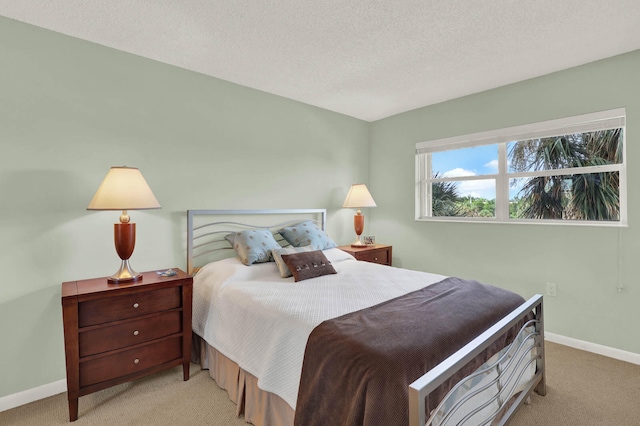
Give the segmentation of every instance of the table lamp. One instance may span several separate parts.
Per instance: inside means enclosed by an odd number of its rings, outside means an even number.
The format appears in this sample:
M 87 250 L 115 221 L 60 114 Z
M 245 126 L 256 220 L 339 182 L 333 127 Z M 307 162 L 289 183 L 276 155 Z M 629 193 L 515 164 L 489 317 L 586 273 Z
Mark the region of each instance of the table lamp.
M 114 224 L 114 238 L 116 250 L 122 261 L 120 268 L 114 275 L 108 278 L 108 283 L 120 283 L 140 280 L 143 275 L 136 272 L 130 267 L 129 259 L 134 251 L 136 230 L 135 223 L 130 223 L 130 218 L 126 211 L 131 210 L 157 209 L 161 207 L 138 168 L 122 166 L 123 167 L 112 167 L 100 185 L 88 206 L 86 210 L 121 210 L 120 223 Z
M 343 204 L 342 208 L 356 208 L 357 212 L 354 218 L 354 226 L 357 237 L 355 242 L 350 245 L 353 247 L 363 247 L 367 245 L 362 243 L 360 237 L 364 229 L 364 217 L 361 212 L 360 208 L 371 207 L 376 207 L 376 204 L 365 184 L 353 184 L 350 189 Z

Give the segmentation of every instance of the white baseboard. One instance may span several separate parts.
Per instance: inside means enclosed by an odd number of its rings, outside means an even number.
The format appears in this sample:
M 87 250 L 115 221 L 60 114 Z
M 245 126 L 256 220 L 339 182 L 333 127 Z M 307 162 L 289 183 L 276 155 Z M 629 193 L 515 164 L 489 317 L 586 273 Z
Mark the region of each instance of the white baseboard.
M 640 365 L 640 354 L 634 353 L 613 348 L 556 334 L 555 333 L 545 332 L 545 339 L 551 342 L 560 344 L 574 348 L 635 364 Z M 4 411 L 61 393 L 66 392 L 66 380 L 61 380 L 0 398 L 0 412 Z
M 61 393 L 66 392 L 67 388 L 66 381 L 67 380 L 64 379 L 40 386 L 0 398 L 0 412 L 4 411 L 23 405 Z
M 635 364 L 640 365 L 640 354 L 626 351 L 601 345 L 568 337 L 545 331 L 545 340 L 578 349 L 612 358 L 623 361 Z

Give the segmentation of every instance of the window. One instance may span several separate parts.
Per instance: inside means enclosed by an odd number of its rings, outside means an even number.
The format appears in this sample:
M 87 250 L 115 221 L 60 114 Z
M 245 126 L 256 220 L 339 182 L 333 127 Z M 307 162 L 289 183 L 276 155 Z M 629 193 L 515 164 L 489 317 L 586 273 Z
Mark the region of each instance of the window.
M 625 109 L 607 111 L 463 136 L 418 143 L 416 147 L 416 220 L 453 220 L 530 223 L 564 223 L 626 225 L 626 206 Z

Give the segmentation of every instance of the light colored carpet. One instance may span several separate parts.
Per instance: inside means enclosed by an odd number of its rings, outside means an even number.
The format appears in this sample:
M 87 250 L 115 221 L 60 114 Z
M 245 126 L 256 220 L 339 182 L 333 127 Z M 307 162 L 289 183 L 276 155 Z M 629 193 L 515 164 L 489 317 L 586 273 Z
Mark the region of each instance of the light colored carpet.
M 547 397 L 533 396 L 531 405 L 521 407 L 510 426 L 605 426 L 640 426 L 640 366 L 619 361 L 555 344 L 547 343 Z M 209 376 L 207 372 L 192 364 L 190 381 L 183 382 L 181 367 L 79 398 L 79 418 L 73 425 L 218 425 L 222 426 L 247 425 L 243 420 L 235 416 L 235 406 Z M 43 425 L 68 425 L 68 411 L 65 393 L 0 413 L 0 425 L 38 426 Z
M 546 343 L 547 395 L 543 397 L 534 393 L 530 406 L 525 405 L 520 408 L 510 426 L 543 426 L 550 425 L 573 426 L 640 426 L 640 366 L 555 344 Z
M 199 365 L 191 364 L 190 379 L 186 382 L 182 380 L 182 367 L 176 368 L 88 395 L 79 398 L 79 417 L 77 421 L 69 423 L 66 393 L 57 395 L 0 413 L 0 425 L 32 426 L 51 425 L 106 425 L 110 426 L 131 425 L 204 425 L 221 426 L 248 425 L 243 419 L 236 417 L 236 405 L 228 399 L 226 392 L 218 387 L 205 370 L 200 369 Z

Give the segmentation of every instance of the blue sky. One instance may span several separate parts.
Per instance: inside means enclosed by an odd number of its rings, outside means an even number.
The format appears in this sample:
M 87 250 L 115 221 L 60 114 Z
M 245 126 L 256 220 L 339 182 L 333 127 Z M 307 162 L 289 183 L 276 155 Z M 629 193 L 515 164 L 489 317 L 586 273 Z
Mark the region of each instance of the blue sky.
M 477 175 L 497 173 L 498 149 L 498 145 L 488 145 L 448 151 L 436 152 L 432 153 L 432 170 L 441 174 L 456 169 L 463 169 Z
M 439 172 L 441 177 L 481 176 L 482 175 L 497 174 L 498 170 L 498 145 L 494 144 L 456 150 L 437 152 L 432 153 L 432 167 L 433 173 Z M 484 179 L 480 180 L 459 181 L 458 186 L 458 193 L 462 196 L 466 196 L 479 197 L 489 199 L 495 199 L 495 179 Z M 510 199 L 518 194 L 519 188 L 510 188 Z

